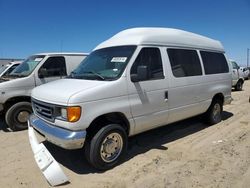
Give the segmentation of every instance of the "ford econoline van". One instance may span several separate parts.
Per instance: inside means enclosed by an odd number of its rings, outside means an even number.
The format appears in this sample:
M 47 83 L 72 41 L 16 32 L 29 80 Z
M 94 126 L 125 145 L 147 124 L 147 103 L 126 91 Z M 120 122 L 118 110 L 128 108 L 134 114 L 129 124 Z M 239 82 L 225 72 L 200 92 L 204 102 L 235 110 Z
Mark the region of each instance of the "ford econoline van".
M 27 120 L 32 110 L 30 102 L 30 94 L 32 89 L 37 86 L 52 81 L 62 78 L 70 74 L 72 70 L 76 68 L 79 63 L 87 56 L 87 54 L 79 53 L 43 53 L 33 55 L 28 58 L 12 71 L 11 73 L 0 78 L 0 111 L 5 114 L 5 119 L 8 126 L 13 130 L 21 130 L 27 128 Z
M 87 58 L 66 78 L 37 87 L 32 92 L 32 105 L 34 114 L 29 117 L 30 129 L 43 136 L 50 142 L 65 149 L 76 149 L 84 147 L 87 161 L 98 169 L 108 169 L 114 167 L 126 152 L 128 137 L 152 129 L 201 114 L 205 114 L 208 123 L 213 124 L 220 122 L 223 105 L 231 103 L 231 81 L 232 77 L 230 68 L 224 54 L 224 48 L 220 42 L 203 36 L 181 30 L 164 28 L 133 28 L 121 32 L 97 46 Z

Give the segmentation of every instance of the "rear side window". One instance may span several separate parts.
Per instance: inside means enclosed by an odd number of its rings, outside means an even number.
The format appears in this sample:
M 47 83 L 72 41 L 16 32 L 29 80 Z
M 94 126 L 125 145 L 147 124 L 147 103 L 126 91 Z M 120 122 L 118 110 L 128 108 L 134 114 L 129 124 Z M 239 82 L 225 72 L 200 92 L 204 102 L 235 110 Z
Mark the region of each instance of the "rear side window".
M 203 62 L 204 67 L 205 71 L 205 74 L 212 74 L 225 73 L 229 72 L 229 68 L 227 62 L 223 53 L 210 52 L 204 51 L 200 51 Z
M 137 74 L 137 70 L 138 66 L 142 66 L 144 65 L 148 67 L 148 80 L 159 79 L 163 79 L 164 77 L 163 72 L 162 61 L 160 51 L 158 48 L 143 48 L 140 52 L 135 61 L 131 69 L 131 74 Z
M 198 56 L 197 51 L 193 50 L 179 49 L 167 49 L 167 51 L 169 58 L 171 66 L 172 71 L 174 76 L 177 77 L 186 77 L 193 76 L 202 75 L 202 71 L 200 61 Z
M 46 72 L 47 73 L 45 77 L 50 77 L 65 76 L 67 75 L 66 68 L 65 58 L 63 57 L 49 57 L 39 70 L 44 69 Z

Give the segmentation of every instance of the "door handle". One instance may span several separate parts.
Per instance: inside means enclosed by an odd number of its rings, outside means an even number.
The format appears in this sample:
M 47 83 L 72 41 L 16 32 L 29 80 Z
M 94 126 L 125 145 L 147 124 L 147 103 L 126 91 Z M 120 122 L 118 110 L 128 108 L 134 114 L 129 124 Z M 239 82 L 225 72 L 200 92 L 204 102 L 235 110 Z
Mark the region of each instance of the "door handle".
M 165 91 L 165 94 L 164 99 L 166 103 L 168 100 L 168 91 Z

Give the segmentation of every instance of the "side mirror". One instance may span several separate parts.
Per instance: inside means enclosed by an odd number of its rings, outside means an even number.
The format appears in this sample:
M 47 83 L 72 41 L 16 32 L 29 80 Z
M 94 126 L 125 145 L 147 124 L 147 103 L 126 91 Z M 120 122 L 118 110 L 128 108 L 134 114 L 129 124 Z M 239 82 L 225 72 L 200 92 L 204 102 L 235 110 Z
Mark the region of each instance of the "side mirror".
M 38 73 L 38 77 L 41 78 L 43 78 L 47 76 L 47 70 L 45 68 L 41 68 Z
M 137 74 L 131 74 L 131 81 L 133 82 L 137 82 L 147 80 L 148 76 L 148 67 L 146 66 L 138 66 L 137 69 Z

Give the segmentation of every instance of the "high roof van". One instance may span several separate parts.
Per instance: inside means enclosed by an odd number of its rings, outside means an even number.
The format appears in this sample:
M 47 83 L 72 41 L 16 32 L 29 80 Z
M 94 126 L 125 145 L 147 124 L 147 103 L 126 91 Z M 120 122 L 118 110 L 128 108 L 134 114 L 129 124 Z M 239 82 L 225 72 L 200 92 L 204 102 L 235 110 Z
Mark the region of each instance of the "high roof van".
M 181 30 L 165 28 L 134 28 L 120 32 L 97 46 L 69 77 L 37 87 L 32 90 L 32 105 L 34 113 L 29 118 L 29 130 L 44 136 L 48 141 L 63 148 L 70 149 L 76 149 L 84 147 L 86 158 L 93 166 L 99 169 L 108 169 L 114 167 L 126 152 L 128 137 L 165 125 L 201 114 L 205 114 L 206 120 L 209 124 L 215 124 L 221 121 L 222 117 L 223 105 L 231 103 L 231 82 L 232 78 L 231 71 L 224 53 L 224 48 L 220 42 L 203 36 Z
M 27 128 L 27 120 L 32 110 L 31 106 L 30 99 L 31 90 L 35 87 L 39 85 L 47 83 L 64 77 L 70 74 L 80 63 L 87 55 L 83 53 L 39 53 L 41 54 L 36 54 L 29 57 L 24 61 L 9 74 L 4 76 L 0 78 L 0 110 L 5 116 L 5 120 L 8 126 L 13 130 L 21 130 Z

